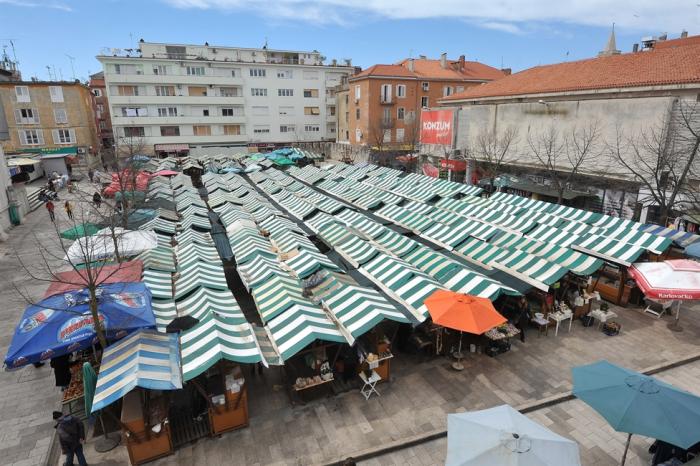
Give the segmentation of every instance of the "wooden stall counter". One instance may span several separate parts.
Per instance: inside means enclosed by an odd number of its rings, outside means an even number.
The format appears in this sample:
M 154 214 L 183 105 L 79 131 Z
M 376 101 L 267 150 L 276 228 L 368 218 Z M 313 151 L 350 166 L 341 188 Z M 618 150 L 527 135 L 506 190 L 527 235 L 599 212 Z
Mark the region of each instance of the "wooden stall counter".
M 249 420 L 247 397 L 247 386 L 239 365 L 231 366 L 222 364 L 221 373 L 210 380 L 209 386 L 218 388 L 210 394 L 211 400 L 209 411 L 209 416 L 212 435 L 218 435 L 225 432 L 248 426 Z
M 146 403 L 150 415 L 146 418 L 142 397 L 143 393 L 140 389 L 136 389 L 124 396 L 122 404 L 121 423 L 125 434 L 128 453 L 132 465 L 139 465 L 170 454 L 173 452 L 170 430 L 167 415 L 168 409 L 167 400 L 161 397 Z M 144 396 L 150 396 L 147 392 Z
M 390 381 L 391 371 L 391 360 L 394 356 L 391 352 L 389 343 L 385 342 L 382 342 L 377 345 L 377 351 L 376 358 L 372 361 L 367 360 L 369 368 L 377 373 L 381 377 L 381 381 Z

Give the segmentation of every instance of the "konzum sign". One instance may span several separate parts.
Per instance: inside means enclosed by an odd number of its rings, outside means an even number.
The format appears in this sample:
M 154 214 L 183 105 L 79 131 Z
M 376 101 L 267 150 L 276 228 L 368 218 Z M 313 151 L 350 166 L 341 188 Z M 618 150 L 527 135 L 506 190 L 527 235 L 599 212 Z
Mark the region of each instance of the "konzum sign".
M 453 140 L 454 110 L 423 110 L 421 113 L 421 124 L 420 141 L 424 144 L 429 144 L 452 145 Z

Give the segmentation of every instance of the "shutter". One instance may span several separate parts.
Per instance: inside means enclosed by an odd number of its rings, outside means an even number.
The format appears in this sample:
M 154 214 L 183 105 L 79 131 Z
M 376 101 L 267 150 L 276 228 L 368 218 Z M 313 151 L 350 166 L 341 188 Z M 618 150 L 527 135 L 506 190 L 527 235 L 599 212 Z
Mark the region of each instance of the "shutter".
M 59 130 L 55 129 L 53 130 L 52 131 L 52 135 L 54 144 L 60 144 L 60 139 Z
M 23 130 L 19 130 L 18 132 L 21 146 L 22 145 L 27 145 L 27 141 L 25 131 Z
M 40 119 L 39 112 L 37 108 L 33 108 L 32 110 L 33 122 L 36 124 L 40 124 Z
M 15 116 L 16 124 L 22 124 L 22 120 L 21 111 L 20 109 L 15 109 Z
M 44 143 L 43 130 L 36 130 L 37 132 L 38 139 L 38 143 L 39 145 L 43 145 Z
M 71 129 L 69 130 L 70 134 L 70 142 L 74 144 L 76 141 L 75 130 L 73 129 Z

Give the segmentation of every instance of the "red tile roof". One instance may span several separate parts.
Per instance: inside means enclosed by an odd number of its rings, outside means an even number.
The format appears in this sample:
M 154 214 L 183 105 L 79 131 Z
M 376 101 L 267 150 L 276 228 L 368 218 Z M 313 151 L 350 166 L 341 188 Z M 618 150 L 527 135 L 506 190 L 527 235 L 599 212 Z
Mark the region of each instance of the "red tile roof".
M 599 57 L 577 61 L 534 67 L 493 82 L 470 88 L 462 92 L 440 100 L 445 103 L 472 99 L 579 91 L 695 83 L 700 83 L 700 36 L 659 42 L 652 50 L 634 53 Z
M 374 76 L 381 77 L 389 77 L 423 79 L 437 79 L 459 81 L 489 81 L 499 79 L 505 76 L 502 71 L 482 63 L 471 61 L 465 61 L 463 69 L 459 70 L 459 61 L 448 61 L 448 68 L 442 68 L 440 60 L 426 59 L 414 59 L 414 69 L 412 73 L 408 68 L 410 59 L 405 59 L 396 64 L 388 65 L 377 64 L 370 67 L 350 78 L 354 80 L 361 78 Z

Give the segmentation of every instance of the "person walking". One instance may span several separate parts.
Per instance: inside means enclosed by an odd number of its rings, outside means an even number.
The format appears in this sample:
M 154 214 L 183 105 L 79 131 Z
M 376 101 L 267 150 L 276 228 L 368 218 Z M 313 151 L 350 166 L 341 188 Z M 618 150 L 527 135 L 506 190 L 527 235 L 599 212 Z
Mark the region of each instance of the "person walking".
M 518 308 L 517 321 L 515 326 L 520 330 L 520 336 L 521 342 L 525 343 L 525 332 L 530 320 L 530 304 L 525 296 L 521 296 L 521 297 L 518 303 Z
M 85 431 L 83 423 L 77 418 L 71 415 L 64 415 L 59 411 L 53 411 L 53 419 L 57 422 L 55 426 L 62 451 L 66 456 L 66 460 L 63 466 L 72 466 L 74 457 L 77 457 L 80 466 L 87 466 L 87 462 L 84 455 L 82 445 L 85 441 Z
M 55 215 L 54 211 L 55 207 L 52 201 L 50 200 L 48 200 L 45 205 L 47 210 L 49 213 L 50 218 L 52 222 L 55 222 Z
M 88 175 L 90 183 L 93 183 L 94 175 L 95 173 L 93 169 L 91 167 L 88 171 Z
M 72 220 L 73 220 L 73 213 L 72 206 L 68 200 L 66 200 L 64 206 L 64 208 L 69 219 Z
M 93 202 L 98 209 L 100 208 L 102 199 L 100 194 L 97 192 L 95 192 L 93 196 Z

